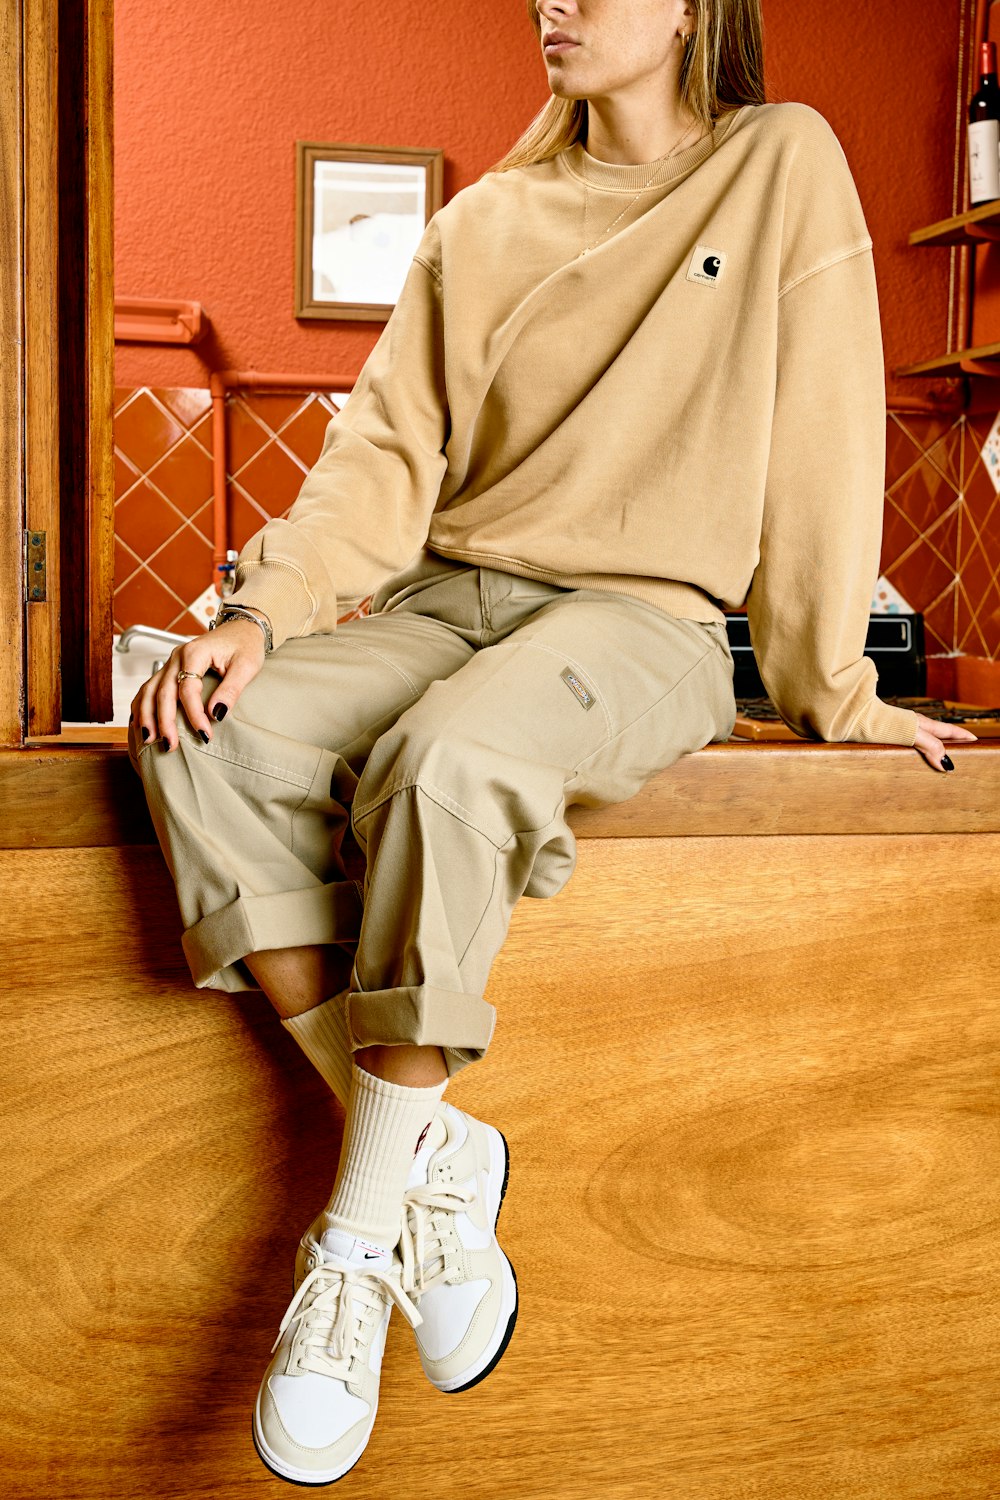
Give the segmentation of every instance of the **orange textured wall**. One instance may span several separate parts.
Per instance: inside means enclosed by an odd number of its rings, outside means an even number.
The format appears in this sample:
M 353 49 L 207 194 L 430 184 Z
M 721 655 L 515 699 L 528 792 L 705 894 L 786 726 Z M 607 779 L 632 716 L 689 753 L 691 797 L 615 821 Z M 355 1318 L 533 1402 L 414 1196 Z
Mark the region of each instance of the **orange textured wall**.
M 357 373 L 382 324 L 296 322 L 293 314 L 294 142 L 301 139 L 440 147 L 445 151 L 445 201 L 499 157 L 548 97 L 546 74 L 521 0 L 504 0 L 471 10 L 439 0 L 297 0 L 293 7 L 262 0 L 205 5 L 202 0 L 120 0 L 115 9 L 115 85 L 116 291 L 121 295 L 201 300 L 213 321 L 210 336 L 192 348 L 121 344 L 116 351 L 116 385 L 205 386 L 210 370 L 229 366 L 310 373 Z M 879 0 L 877 7 L 808 6 L 800 0 L 764 0 L 768 96 L 805 100 L 826 115 L 847 150 L 875 244 L 890 397 L 946 389 L 945 381 L 894 380 L 892 368 L 947 349 L 950 251 L 908 248 L 908 231 L 952 212 L 956 64 L 960 0 Z

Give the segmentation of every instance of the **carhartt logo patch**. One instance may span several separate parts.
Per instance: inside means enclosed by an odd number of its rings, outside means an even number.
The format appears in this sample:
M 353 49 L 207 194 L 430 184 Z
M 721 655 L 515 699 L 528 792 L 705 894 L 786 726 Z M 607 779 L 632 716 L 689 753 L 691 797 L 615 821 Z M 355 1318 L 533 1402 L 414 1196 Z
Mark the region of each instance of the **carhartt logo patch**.
M 583 683 L 579 677 L 570 667 L 566 667 L 560 675 L 578 699 L 584 708 L 588 710 L 594 706 L 596 699 Z
M 691 260 L 686 279 L 706 285 L 716 285 L 720 280 L 726 264 L 726 253 L 704 245 L 697 245 Z

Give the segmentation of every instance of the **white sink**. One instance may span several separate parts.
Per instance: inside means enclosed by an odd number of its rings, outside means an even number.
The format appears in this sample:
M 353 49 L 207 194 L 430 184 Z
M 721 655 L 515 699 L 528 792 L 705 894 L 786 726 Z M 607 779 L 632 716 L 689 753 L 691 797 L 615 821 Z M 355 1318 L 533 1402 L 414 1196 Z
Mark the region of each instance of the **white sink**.
M 153 673 L 157 666 L 165 660 L 172 648 L 170 643 L 133 637 L 126 652 L 117 650 L 120 637 L 116 634 L 113 638 L 112 667 L 113 715 L 107 726 L 127 726 L 130 716 L 131 702 L 142 685 Z M 64 728 L 91 727 L 86 721 L 64 721 Z

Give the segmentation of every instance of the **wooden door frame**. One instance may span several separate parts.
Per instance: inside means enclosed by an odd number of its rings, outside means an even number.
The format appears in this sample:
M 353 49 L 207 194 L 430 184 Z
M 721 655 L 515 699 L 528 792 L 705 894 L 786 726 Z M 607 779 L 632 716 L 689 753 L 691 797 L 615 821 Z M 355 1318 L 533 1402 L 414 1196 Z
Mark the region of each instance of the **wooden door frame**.
M 24 732 L 24 581 L 23 544 L 25 476 L 22 437 L 24 422 L 23 300 L 24 292 L 22 182 L 23 178 L 22 73 L 22 0 L 0 0 L 0 335 L 3 341 L 3 357 L 0 361 L 0 629 L 3 635 L 0 656 L 0 744 L 20 745 Z
M 112 0 L 0 0 L 0 329 L 5 357 L 0 362 L 0 711 L 0 746 L 21 746 L 28 735 L 59 734 L 63 716 L 102 720 L 112 717 L 111 680 L 113 545 L 113 209 Z M 45 571 L 28 575 L 25 538 L 44 536 Z

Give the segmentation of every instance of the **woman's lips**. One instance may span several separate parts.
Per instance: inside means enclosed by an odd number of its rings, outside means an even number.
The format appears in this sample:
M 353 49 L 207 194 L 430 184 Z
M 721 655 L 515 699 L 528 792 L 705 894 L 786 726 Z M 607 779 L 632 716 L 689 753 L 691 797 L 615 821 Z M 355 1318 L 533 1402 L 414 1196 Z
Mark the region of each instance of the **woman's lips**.
M 554 42 L 556 43 L 546 44 L 544 48 L 544 55 L 548 56 L 563 53 L 573 49 L 580 44 L 573 42 Z

